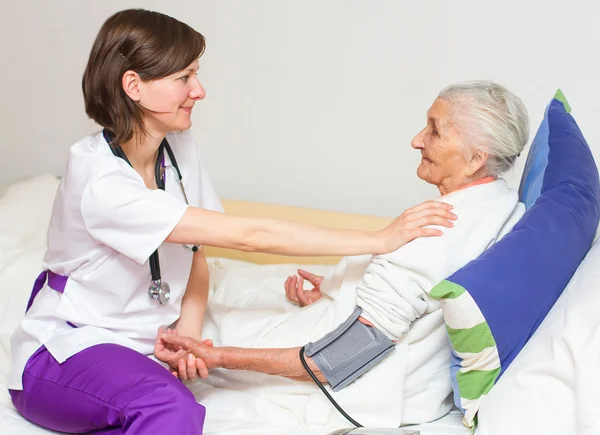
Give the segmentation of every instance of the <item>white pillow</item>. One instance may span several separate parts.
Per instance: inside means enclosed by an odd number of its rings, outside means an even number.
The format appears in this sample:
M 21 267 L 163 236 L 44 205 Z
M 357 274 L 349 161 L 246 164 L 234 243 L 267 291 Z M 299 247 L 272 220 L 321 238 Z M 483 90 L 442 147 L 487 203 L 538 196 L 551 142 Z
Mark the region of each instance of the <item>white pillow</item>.
M 41 271 L 42 260 L 46 247 L 39 247 L 21 251 L 16 255 L 12 257 L 9 265 L 0 269 L 0 299 L 2 303 L 0 307 L 0 385 L 5 384 L 10 368 L 10 339 L 15 329 L 24 315 L 34 281 Z
M 55 194 L 60 181 L 54 175 L 43 175 L 10 185 L 4 196 L 0 198 L 0 266 L 11 255 L 24 249 L 45 245 L 47 229 Z
M 4 384 L 10 367 L 10 337 L 23 316 L 35 278 L 41 273 L 42 261 L 46 248 L 46 235 L 55 193 L 59 183 L 58 179 L 51 175 L 44 175 L 11 185 L 0 199 L 0 367 L 0 384 Z
M 478 435 L 533 434 L 555 435 L 574 434 L 600 434 L 600 413 L 597 405 L 600 392 L 600 250 L 600 240 L 593 245 L 568 286 L 533 336 L 483 402 L 479 412 L 479 426 Z

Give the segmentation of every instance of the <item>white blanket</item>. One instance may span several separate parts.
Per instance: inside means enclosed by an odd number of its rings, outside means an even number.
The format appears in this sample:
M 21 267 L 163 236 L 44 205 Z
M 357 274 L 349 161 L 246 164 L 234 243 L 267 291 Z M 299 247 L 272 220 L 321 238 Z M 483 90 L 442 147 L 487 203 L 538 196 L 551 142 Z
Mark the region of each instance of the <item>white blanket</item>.
M 301 309 L 286 301 L 283 289 L 283 282 L 286 275 L 281 273 L 281 266 L 274 266 L 272 276 L 263 268 L 259 276 L 251 266 L 245 271 L 242 264 L 220 282 L 218 270 L 213 272 L 214 292 L 211 296 L 204 334 L 218 345 L 265 348 L 300 346 L 320 338 L 348 317 L 355 305 L 355 290 L 369 261 L 369 256 L 347 258 L 337 266 L 326 287 L 329 291 L 333 282 L 338 284 L 333 298 L 326 296 L 311 306 Z M 336 411 L 313 383 L 296 381 L 262 374 L 239 371 L 213 370 L 208 380 L 194 383 L 190 387 L 200 402 L 207 407 L 206 433 L 226 433 L 246 426 L 287 427 L 302 427 L 322 433 L 349 426 L 348 422 Z M 334 394 L 338 403 L 363 425 L 397 426 L 402 415 L 404 388 L 403 383 L 408 365 L 408 352 L 404 349 L 395 352 L 382 363 L 342 391 Z M 446 337 L 443 328 L 436 338 L 438 350 L 446 347 Z M 450 411 L 451 403 L 445 402 L 440 416 Z M 443 356 L 444 364 L 448 368 L 447 356 Z M 444 384 L 449 374 L 443 372 Z M 323 271 L 312 268 L 317 274 Z M 231 271 L 231 263 L 225 267 Z M 290 268 L 286 273 L 296 272 Z

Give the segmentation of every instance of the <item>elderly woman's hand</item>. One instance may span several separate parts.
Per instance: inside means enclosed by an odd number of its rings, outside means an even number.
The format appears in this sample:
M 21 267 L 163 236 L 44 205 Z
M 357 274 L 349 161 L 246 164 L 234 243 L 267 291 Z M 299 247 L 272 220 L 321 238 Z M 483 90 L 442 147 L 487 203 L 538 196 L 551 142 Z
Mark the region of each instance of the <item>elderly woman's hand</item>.
M 285 289 L 287 298 L 292 302 L 302 307 L 309 305 L 320 299 L 322 295 L 320 288 L 320 286 L 324 278 L 304 270 L 300 269 L 298 271 L 298 275 L 289 276 L 285 282 Z M 314 286 L 311 290 L 304 290 L 303 286 L 305 278 L 309 282 Z
M 436 237 L 444 234 L 441 230 L 433 228 L 426 228 L 429 226 L 436 226 L 451 227 L 454 225 L 452 221 L 457 219 L 456 215 L 450 211 L 453 207 L 452 205 L 438 201 L 427 201 L 414 207 L 408 209 L 400 216 L 393 221 L 390 225 L 380 232 L 383 250 L 380 254 L 392 252 L 418 237 Z

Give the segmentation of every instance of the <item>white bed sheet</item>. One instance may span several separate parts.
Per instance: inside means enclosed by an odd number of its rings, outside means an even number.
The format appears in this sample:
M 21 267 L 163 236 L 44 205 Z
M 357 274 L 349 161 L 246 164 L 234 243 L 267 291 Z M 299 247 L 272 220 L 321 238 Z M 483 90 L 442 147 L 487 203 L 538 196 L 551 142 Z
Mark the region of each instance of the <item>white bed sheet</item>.
M 39 435 L 60 434 L 57 432 L 51 431 L 41 428 L 30 423 L 23 419 L 17 412 L 10 401 L 10 397 L 4 388 L 2 388 L 2 396 L 0 400 L 0 434 L 5 435 Z M 461 422 L 462 414 L 457 410 L 453 410 L 449 414 L 434 422 L 412 427 L 411 428 L 420 430 L 420 435 L 466 435 L 471 432 L 463 426 Z M 304 428 L 292 429 L 286 428 L 284 429 L 275 427 L 271 428 L 239 428 L 234 431 L 220 432 L 218 435 L 280 435 L 284 434 L 291 435 L 322 435 L 318 432 L 312 432 Z M 205 432 L 205 435 L 213 435 L 211 432 Z
M 270 280 L 279 280 L 282 284 L 282 298 L 283 296 L 283 281 L 286 276 L 296 270 L 296 265 L 252 265 L 225 259 L 210 259 L 210 266 L 215 280 L 223 279 L 230 274 L 239 274 L 243 272 L 244 276 L 253 275 L 257 278 L 268 276 Z M 56 433 L 36 426 L 23 419 L 14 409 L 4 385 L 0 381 L 0 434 L 21 435 L 38 435 Z M 256 420 L 246 425 L 242 421 L 234 428 L 225 430 L 218 424 L 211 429 L 209 424 L 205 431 L 205 435 L 220 434 L 243 435 L 259 434 L 268 435 L 279 435 L 284 433 L 292 435 L 308 434 L 307 435 L 328 433 L 323 431 L 313 430 L 305 427 L 289 426 L 256 427 Z M 461 414 L 454 409 L 450 414 L 435 422 L 419 426 L 422 435 L 465 435 L 470 432 L 461 424 Z M 305 266 L 306 269 L 323 274 L 327 273 L 329 267 L 323 266 Z M 223 412 L 227 405 L 219 408 L 216 412 Z M 24 304 L 24 298 L 20 298 L 20 305 Z M 14 308 L 22 311 L 23 306 Z M 211 408 L 206 411 L 210 414 Z

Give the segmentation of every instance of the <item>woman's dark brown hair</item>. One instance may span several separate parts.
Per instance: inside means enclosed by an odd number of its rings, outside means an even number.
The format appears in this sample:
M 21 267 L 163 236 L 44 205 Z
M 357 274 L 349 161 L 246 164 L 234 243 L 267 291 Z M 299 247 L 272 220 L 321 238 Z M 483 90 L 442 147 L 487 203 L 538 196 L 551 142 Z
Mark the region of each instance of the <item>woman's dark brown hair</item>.
M 106 20 L 95 39 L 83 77 L 82 83 L 86 112 L 90 118 L 110 132 L 114 137 L 113 142 L 119 144 L 131 139 L 135 131 L 144 131 L 144 110 L 127 96 L 122 87 L 122 76 L 128 70 L 134 70 L 144 81 L 163 78 L 182 70 L 202 55 L 205 48 L 205 38 L 189 26 L 169 16 L 156 12 L 139 9 L 131 9 L 118 12 Z

